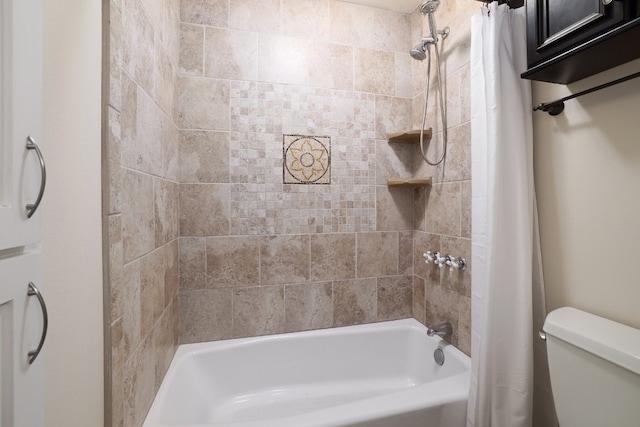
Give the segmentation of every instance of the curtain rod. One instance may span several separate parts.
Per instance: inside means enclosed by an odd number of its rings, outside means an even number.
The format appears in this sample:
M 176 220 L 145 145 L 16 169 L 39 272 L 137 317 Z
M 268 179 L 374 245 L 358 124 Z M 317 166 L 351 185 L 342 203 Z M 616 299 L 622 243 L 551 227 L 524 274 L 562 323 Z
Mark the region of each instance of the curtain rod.
M 508 4 L 510 8 L 515 9 L 513 8 L 518 8 L 524 5 L 524 0 L 476 0 L 488 6 L 489 3 L 492 3 L 496 1 L 500 4 Z
M 593 92 L 597 91 L 640 77 L 640 72 L 638 72 L 618 79 L 592 88 L 576 93 L 554 101 L 539 104 L 533 108 L 533 111 L 543 111 L 548 113 L 549 115 L 554 116 L 561 114 L 564 110 L 564 102 Z

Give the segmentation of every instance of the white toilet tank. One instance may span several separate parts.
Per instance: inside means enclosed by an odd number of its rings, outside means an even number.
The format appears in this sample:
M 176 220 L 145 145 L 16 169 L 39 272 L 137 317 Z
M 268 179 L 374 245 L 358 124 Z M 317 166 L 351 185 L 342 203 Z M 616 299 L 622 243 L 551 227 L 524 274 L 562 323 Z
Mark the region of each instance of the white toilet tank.
M 544 324 L 552 388 L 556 410 L 560 427 L 640 427 L 640 330 L 572 308 L 566 307 L 549 313 Z

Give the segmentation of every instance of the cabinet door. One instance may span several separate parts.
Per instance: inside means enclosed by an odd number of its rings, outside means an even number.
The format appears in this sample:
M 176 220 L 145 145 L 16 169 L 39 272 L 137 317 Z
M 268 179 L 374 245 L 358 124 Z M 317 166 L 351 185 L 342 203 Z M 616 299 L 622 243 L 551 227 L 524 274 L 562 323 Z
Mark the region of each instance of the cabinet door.
M 30 244 L 40 240 L 39 209 L 37 209 L 29 219 L 27 206 L 35 204 L 41 191 L 45 172 L 39 156 L 41 151 L 33 147 L 32 141 L 40 147 L 42 143 L 41 127 L 42 105 L 42 0 L 0 0 L 0 250 Z
M 527 2 L 528 59 L 529 67 L 568 50 L 623 22 L 629 15 L 629 2 L 614 1 L 606 6 L 602 0 L 535 0 Z
M 44 313 L 36 296 L 28 296 L 30 282 L 39 288 L 41 284 L 39 273 L 39 254 L 24 254 L 0 258 L 0 427 L 44 427 L 43 356 L 37 357 L 30 365 L 28 353 L 38 347 L 42 335 L 44 323 Z

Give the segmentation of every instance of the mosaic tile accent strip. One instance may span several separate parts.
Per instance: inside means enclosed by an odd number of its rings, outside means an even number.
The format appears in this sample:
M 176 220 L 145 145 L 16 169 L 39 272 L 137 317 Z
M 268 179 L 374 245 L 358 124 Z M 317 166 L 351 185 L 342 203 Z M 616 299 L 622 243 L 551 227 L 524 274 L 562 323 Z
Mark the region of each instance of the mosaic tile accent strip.
M 327 137 L 294 135 L 284 135 L 283 140 L 283 184 L 331 184 L 331 172 L 330 174 L 331 163 L 330 150 L 331 138 Z
M 354 232 L 376 231 L 375 95 L 360 92 L 245 81 L 231 81 L 230 92 L 229 168 L 230 176 L 230 235 L 255 235 Z M 283 182 L 283 165 L 285 161 L 284 142 L 287 136 L 320 135 L 330 138 L 331 145 L 327 147 L 330 157 L 330 185 L 301 185 L 300 180 L 290 183 Z

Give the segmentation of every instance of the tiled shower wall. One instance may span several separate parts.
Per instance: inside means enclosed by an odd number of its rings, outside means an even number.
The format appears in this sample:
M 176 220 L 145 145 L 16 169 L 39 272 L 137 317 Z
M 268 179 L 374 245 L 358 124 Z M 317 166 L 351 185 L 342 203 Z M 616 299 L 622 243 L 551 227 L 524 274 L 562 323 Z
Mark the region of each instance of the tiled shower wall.
M 109 40 L 109 59 L 108 136 L 103 150 L 104 206 L 108 227 L 105 249 L 106 280 L 110 310 L 105 310 L 105 320 L 109 326 L 110 342 L 106 342 L 105 349 L 111 361 L 107 374 L 106 405 L 106 425 L 136 427 L 141 425 L 172 358 L 178 342 L 178 205 L 179 197 L 178 178 L 177 75 L 179 55 L 179 0 L 112 0 L 109 4 L 108 28 Z
M 410 129 L 412 104 L 412 62 L 407 52 L 411 44 L 409 15 L 337 1 L 321 0 L 235 0 L 203 3 L 199 0 L 181 1 L 180 107 L 180 339 L 181 343 L 295 331 L 411 317 L 413 297 L 413 190 L 386 188 L 386 174 L 379 169 L 380 158 L 391 155 L 386 140 L 386 133 Z M 331 159 L 331 184 L 283 184 L 283 135 L 329 136 Z
M 418 151 L 413 151 L 415 161 L 413 165 L 414 174 L 433 176 L 433 186 L 415 193 L 416 225 L 414 236 L 415 275 L 414 280 L 414 317 L 428 325 L 448 321 L 454 325 L 454 335 L 450 341 L 469 355 L 471 348 L 471 144 L 470 117 L 470 17 L 479 10 L 479 3 L 466 0 L 442 1 L 435 15 L 439 30 L 449 25 L 451 35 L 442 42 L 443 48 L 441 56 L 444 85 L 448 136 L 447 155 L 443 163 L 435 167 L 425 164 Z M 427 151 L 429 160 L 436 161 L 442 152 L 443 127 L 440 118 L 440 108 L 437 93 L 438 77 L 432 64 L 427 120 L 428 126 L 433 126 L 434 136 Z M 427 61 L 413 61 L 413 126 L 418 129 L 422 123 L 426 81 Z M 467 269 L 462 271 L 439 268 L 432 263 L 424 264 L 422 254 L 427 250 L 462 257 L 467 261 Z M 427 20 L 416 12 L 411 17 L 412 38 L 417 44 L 422 34 L 429 34 Z
M 105 409 L 114 426 L 140 426 L 179 341 L 190 342 L 354 324 L 413 316 L 426 324 L 450 320 L 457 332 L 452 341 L 468 353 L 470 349 L 470 271 L 456 274 L 422 263 L 422 251 L 431 250 L 470 258 L 469 15 L 479 7 L 464 0 L 444 0 L 436 16 L 441 27 L 448 24 L 453 29 L 444 46 L 449 136 L 449 153 L 444 167 L 426 168 L 414 145 L 390 145 L 386 133 L 419 127 L 426 65 L 412 60 L 406 51 L 419 41 L 425 20 L 417 13 L 407 15 L 336 1 L 316 0 L 110 0 L 110 57 L 109 134 L 105 154 L 105 204 L 109 231 L 106 252 L 110 287 L 111 379 L 111 409 Z M 283 135 L 330 137 L 331 184 L 283 184 Z M 386 189 L 386 177 L 433 175 L 435 185 L 429 190 Z M 434 151 L 442 130 L 432 115 L 437 108 L 432 97 L 428 123 L 435 128 Z

